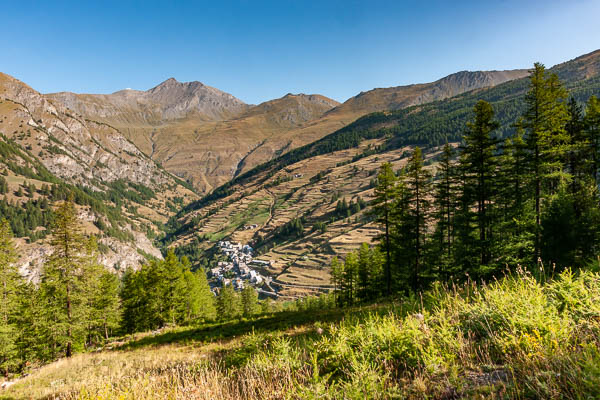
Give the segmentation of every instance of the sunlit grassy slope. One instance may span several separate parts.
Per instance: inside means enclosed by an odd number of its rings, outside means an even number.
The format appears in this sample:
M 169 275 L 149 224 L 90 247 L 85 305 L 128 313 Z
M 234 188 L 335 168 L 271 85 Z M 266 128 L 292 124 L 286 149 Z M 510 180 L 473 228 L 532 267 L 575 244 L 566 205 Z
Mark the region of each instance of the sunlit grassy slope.
M 398 398 L 490 398 L 494 399 L 517 398 L 574 399 L 600 397 L 600 275 L 586 271 L 576 276 L 566 271 L 552 280 L 541 282 L 527 273 L 519 273 L 485 286 L 470 285 L 448 288 L 438 287 L 420 297 L 359 308 L 313 312 L 287 312 L 250 321 L 238 321 L 192 328 L 180 328 L 154 335 L 139 335 L 118 347 L 59 361 L 34 372 L 1 394 L 1 398 L 130 399 L 172 398 L 183 399 L 266 399 L 297 398 L 331 399 Z

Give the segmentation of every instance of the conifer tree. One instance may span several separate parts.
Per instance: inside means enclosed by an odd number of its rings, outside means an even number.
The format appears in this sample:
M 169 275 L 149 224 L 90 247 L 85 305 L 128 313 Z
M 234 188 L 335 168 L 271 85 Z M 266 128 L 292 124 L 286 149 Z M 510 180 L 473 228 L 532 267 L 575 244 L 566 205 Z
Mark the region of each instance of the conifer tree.
M 54 251 L 45 265 L 41 284 L 45 298 L 48 303 L 49 320 L 55 320 L 53 332 L 54 338 L 60 346 L 64 348 L 65 356 L 70 357 L 73 352 L 73 346 L 82 341 L 85 331 L 85 273 L 84 266 L 87 260 L 86 247 L 86 242 L 81 232 L 74 203 L 70 201 L 65 201 L 57 208 L 54 230 L 53 228 L 51 243 Z
M 166 323 L 170 323 L 175 325 L 185 311 L 186 295 L 186 283 L 183 274 L 183 266 L 171 248 L 163 261 L 159 263 L 160 267 L 160 285 L 159 290 L 161 295 L 162 307 L 162 320 Z
M 354 304 L 356 299 L 357 284 L 358 272 L 358 258 L 356 252 L 351 252 L 346 255 L 346 258 L 344 264 L 343 277 L 342 275 L 344 290 L 343 295 L 345 304 L 350 305 Z
M 393 209 L 393 205 L 398 195 L 397 183 L 398 179 L 393 171 L 391 163 L 385 163 L 381 165 L 379 173 L 377 177 L 377 184 L 374 191 L 375 197 L 373 204 L 373 210 L 379 223 L 383 225 L 384 229 L 384 233 L 382 239 L 382 246 L 385 252 L 386 259 L 385 270 L 385 279 L 386 295 L 391 295 L 392 279 L 391 256 L 391 243 L 390 234 L 391 220 Z
M 240 317 L 242 312 L 241 307 L 239 296 L 234 290 L 231 285 L 224 285 L 221 290 L 217 299 L 217 309 L 218 315 L 221 320 L 227 320 L 234 319 Z
M 8 184 L 6 180 L 3 176 L 0 176 L 0 194 L 6 194 L 8 191 Z
M 15 264 L 17 260 L 17 254 L 13 241 L 9 223 L 3 219 L 0 222 L 0 370 L 7 377 L 9 370 L 14 368 L 17 362 L 17 350 L 16 341 L 18 330 L 16 320 L 18 304 L 19 286 L 21 280 L 16 269 Z
M 400 216 L 394 229 L 396 233 L 395 247 L 398 255 L 398 260 L 403 266 L 411 288 L 415 292 L 419 291 L 423 286 L 422 278 L 425 272 L 423 263 L 425 243 L 427 236 L 427 227 L 430 216 L 431 203 L 429 198 L 431 186 L 431 173 L 425 169 L 421 149 L 416 146 L 407 165 L 403 177 L 405 189 L 404 203 L 408 205 Z
M 586 110 L 584 120 L 584 130 L 585 138 L 589 146 L 589 153 L 590 169 L 594 180 L 597 184 L 599 183 L 598 174 L 598 170 L 600 167 L 600 100 L 595 96 L 591 96 L 586 105 Z
M 492 257 L 492 235 L 494 210 L 491 209 L 494 203 L 497 188 L 496 177 L 497 162 L 496 157 L 498 139 L 493 136 L 493 132 L 500 125 L 494 119 L 494 112 L 492 106 L 481 99 L 474 107 L 475 116 L 473 120 L 467 124 L 467 130 L 463 138 L 464 143 L 462 150 L 461 167 L 467 180 L 468 190 L 466 194 L 473 197 L 468 201 L 476 207 L 476 220 L 478 235 L 477 249 L 479 256 L 479 265 L 488 266 Z
M 567 106 L 568 120 L 565 127 L 566 134 L 569 138 L 569 147 L 564 162 L 566 165 L 571 178 L 570 187 L 571 194 L 575 195 L 581 188 L 582 182 L 585 178 L 586 166 L 584 162 L 587 156 L 586 152 L 588 147 L 584 133 L 584 125 L 582 108 L 577 103 L 574 98 L 571 97 Z
M 499 158 L 499 187 L 497 202 L 497 207 L 501 209 L 501 213 L 498 232 L 501 241 L 497 249 L 502 264 L 515 267 L 531 260 L 531 255 L 534 251 L 534 235 L 535 227 L 534 223 L 535 219 L 532 203 L 527 195 L 530 178 L 527 166 L 528 154 L 522 130 L 518 129 L 514 136 L 505 141 L 502 154 Z
M 260 311 L 260 307 L 258 299 L 258 293 L 252 286 L 248 285 L 242 289 L 240 296 L 241 298 L 242 313 L 242 317 L 249 318 L 259 313 Z
M 144 310 L 146 297 L 145 292 L 151 288 L 144 288 L 142 280 L 145 266 L 141 270 L 137 272 L 130 268 L 125 271 L 122 277 L 120 296 L 122 305 L 121 310 L 121 323 L 124 330 L 128 333 L 132 333 L 138 330 L 148 327 L 148 325 L 145 321 Z
M 447 142 L 442 151 L 437 174 L 437 181 L 435 185 L 434 197 L 435 211 L 434 217 L 436 222 L 436 228 L 434 234 L 434 241 L 433 245 L 434 249 L 433 262 L 437 264 L 438 268 L 437 275 L 439 279 L 448 279 L 453 264 L 452 249 L 454 237 L 454 215 L 457 203 L 456 194 L 455 167 L 453 164 L 454 150 Z
M 17 307 L 18 314 L 16 319 L 19 330 L 16 340 L 17 348 L 19 355 L 19 359 L 25 361 L 35 360 L 50 361 L 56 357 L 58 345 L 54 336 L 51 334 L 54 321 L 48 317 L 48 303 L 41 288 L 37 288 L 33 283 L 24 283 L 20 288 L 20 292 L 19 301 Z
M 376 280 L 375 261 L 371 255 L 371 251 L 367 243 L 362 243 L 358 253 L 358 260 L 357 283 L 356 281 L 357 288 L 356 292 L 357 296 L 360 300 L 368 300 L 375 297 L 374 292 L 376 285 L 375 278 Z
M 334 291 L 335 301 L 338 306 L 343 305 L 343 298 L 342 294 L 344 289 L 343 279 L 344 273 L 344 265 L 339 260 L 337 256 L 334 256 L 331 261 L 330 267 L 331 275 L 332 282 L 334 286 Z
M 120 306 L 119 295 L 119 280 L 117 276 L 109 271 L 97 262 L 97 246 L 94 236 L 88 242 L 88 254 L 90 255 L 84 278 L 86 283 L 86 296 L 88 303 L 88 310 L 87 317 L 89 329 L 88 336 L 88 342 L 90 345 L 98 342 L 102 339 L 107 340 L 112 331 L 118 327 L 120 318 L 119 317 Z
M 541 225 L 542 199 L 544 195 L 543 186 L 546 180 L 550 178 L 551 182 L 549 186 L 554 186 L 556 180 L 562 178 L 556 161 L 561 155 L 565 139 L 564 130 L 564 124 L 567 118 L 564 103 L 566 93 L 555 74 L 548 74 L 543 64 L 535 63 L 530 79 L 529 90 L 525 97 L 526 109 L 519 124 L 527 134 L 527 143 L 530 153 L 530 168 L 532 176 L 533 190 L 533 196 L 535 204 L 535 262 L 540 257 L 541 235 Z
M 109 271 L 103 270 L 103 271 L 99 279 L 99 295 L 96 299 L 96 309 L 102 310 L 103 314 L 101 320 L 101 327 L 104 335 L 104 339 L 108 340 L 110 335 L 118 328 L 120 320 L 119 315 L 120 306 L 119 297 L 119 281 L 117 276 Z
M 214 297 L 210 289 L 205 272 L 201 269 L 195 272 L 193 272 L 187 267 L 184 272 L 184 279 L 186 284 L 185 311 L 184 321 L 189 323 L 195 321 L 206 321 L 215 319 L 216 315 L 216 311 L 214 301 Z

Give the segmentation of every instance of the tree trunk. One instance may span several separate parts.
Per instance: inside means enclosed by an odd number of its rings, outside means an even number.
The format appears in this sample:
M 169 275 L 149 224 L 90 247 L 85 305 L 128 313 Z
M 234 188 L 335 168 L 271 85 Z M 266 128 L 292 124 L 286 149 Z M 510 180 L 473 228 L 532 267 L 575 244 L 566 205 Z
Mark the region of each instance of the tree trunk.
M 67 282 L 66 291 L 67 295 L 66 299 L 67 311 L 68 327 L 67 338 L 66 357 L 72 357 L 72 315 L 70 295 L 70 286 Z
M 385 215 L 386 239 L 386 282 L 387 286 L 386 291 L 387 296 L 391 296 L 391 265 L 390 244 L 389 231 L 389 227 L 388 212 L 389 214 L 388 206 L 386 201 Z

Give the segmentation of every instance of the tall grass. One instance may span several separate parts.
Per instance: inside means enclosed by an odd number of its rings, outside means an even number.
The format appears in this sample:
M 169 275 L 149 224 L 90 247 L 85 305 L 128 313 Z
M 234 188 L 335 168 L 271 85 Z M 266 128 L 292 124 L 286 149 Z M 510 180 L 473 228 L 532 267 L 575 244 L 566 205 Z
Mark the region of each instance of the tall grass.
M 342 321 L 308 323 L 301 329 L 245 333 L 232 341 L 186 347 L 171 345 L 79 356 L 47 367 L 25 379 L 5 393 L 10 396 L 29 398 L 25 393 L 28 387 L 35 398 L 54 395 L 67 399 L 144 399 L 157 398 L 190 399 L 301 399 L 489 398 L 600 399 L 600 275 L 590 272 L 573 273 L 567 271 L 542 284 L 525 271 L 483 286 L 472 285 L 449 288 L 438 286 L 424 295 L 398 305 L 359 313 L 348 313 Z M 64 385 L 51 384 L 61 378 Z M 72 379 L 78 373 L 79 381 Z

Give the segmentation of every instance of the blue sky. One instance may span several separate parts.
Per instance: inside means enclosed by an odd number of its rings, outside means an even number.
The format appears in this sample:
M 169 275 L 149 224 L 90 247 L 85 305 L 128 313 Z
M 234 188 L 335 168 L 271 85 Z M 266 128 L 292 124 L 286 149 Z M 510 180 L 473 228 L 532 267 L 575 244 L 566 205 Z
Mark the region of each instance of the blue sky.
M 600 0 L 539 1 L 535 0 L 425 1 L 310 1 L 306 0 L 185 2 L 181 1 L 4 1 L 1 7 L 0 70 L 22 80 L 43 93 L 67 90 L 84 93 L 109 93 L 125 88 L 146 90 L 171 77 L 184 81 L 198 80 L 232 94 L 248 103 L 257 103 L 292 93 L 319 93 L 341 101 L 368 89 L 431 81 L 457 71 L 470 70 L 528 68 L 537 60 L 550 66 L 600 48 Z

